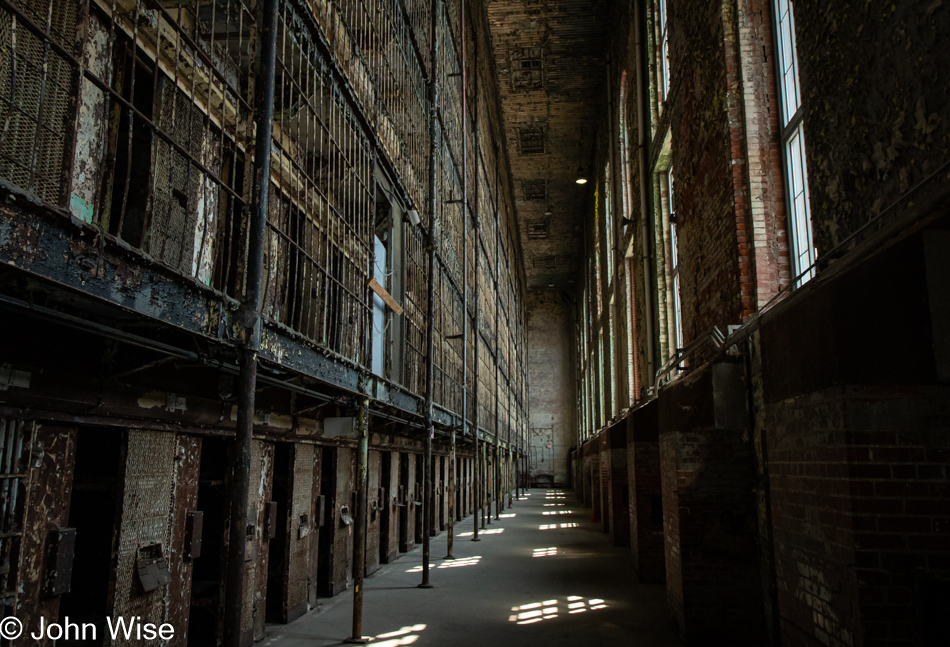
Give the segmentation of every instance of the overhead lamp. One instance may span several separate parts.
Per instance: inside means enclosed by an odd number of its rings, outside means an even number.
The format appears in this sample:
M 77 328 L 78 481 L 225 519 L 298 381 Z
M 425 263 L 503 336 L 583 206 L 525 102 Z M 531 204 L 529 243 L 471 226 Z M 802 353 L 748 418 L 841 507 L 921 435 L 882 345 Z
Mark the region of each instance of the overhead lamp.
M 582 185 L 586 184 L 588 180 L 583 177 L 579 177 L 575 180 L 578 185 Z
M 587 183 L 587 179 L 582 165 L 577 169 L 577 176 L 576 183 L 579 185 L 583 185 Z

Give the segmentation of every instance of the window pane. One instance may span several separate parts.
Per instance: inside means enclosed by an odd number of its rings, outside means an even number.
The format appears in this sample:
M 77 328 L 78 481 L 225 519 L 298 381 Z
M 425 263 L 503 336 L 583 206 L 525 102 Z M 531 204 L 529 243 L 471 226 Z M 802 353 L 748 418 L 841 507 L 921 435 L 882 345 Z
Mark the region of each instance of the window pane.
M 780 80 L 783 103 L 783 125 L 787 125 L 792 119 L 799 108 L 801 103 L 798 76 L 794 23 L 792 5 L 785 0 L 777 0 L 776 7 L 776 14 L 780 71 L 781 69 Z
M 787 171 L 787 180 L 789 185 L 790 201 L 789 207 L 792 253 L 796 264 L 794 270 L 796 276 L 815 262 L 815 255 L 811 229 L 807 185 L 807 169 L 805 159 L 803 127 L 800 123 L 786 145 Z M 813 271 L 801 279 L 803 283 L 813 276 Z

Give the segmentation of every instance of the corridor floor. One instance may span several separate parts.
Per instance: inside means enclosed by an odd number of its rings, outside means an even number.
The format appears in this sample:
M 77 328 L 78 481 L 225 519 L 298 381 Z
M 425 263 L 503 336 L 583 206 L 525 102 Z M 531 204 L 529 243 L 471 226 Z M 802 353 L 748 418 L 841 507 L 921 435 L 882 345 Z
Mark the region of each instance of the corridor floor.
M 455 561 L 442 561 L 446 551 L 446 532 L 432 539 L 431 589 L 420 589 L 422 549 L 411 551 L 366 579 L 363 633 L 375 647 L 396 647 L 401 645 L 481 647 L 487 645 L 520 646 L 635 645 L 639 647 L 660 647 L 680 645 L 669 625 L 663 586 L 639 584 L 630 564 L 629 549 L 613 547 L 601 524 L 590 522 L 591 508 L 584 508 L 570 491 L 535 489 L 480 533 L 481 542 L 472 542 L 473 521 L 471 516 L 456 525 Z M 261 644 L 270 647 L 318 647 L 341 644 L 352 632 L 352 590 L 347 590 L 334 598 L 321 600 L 320 608 L 289 625 L 268 627 L 269 634 Z

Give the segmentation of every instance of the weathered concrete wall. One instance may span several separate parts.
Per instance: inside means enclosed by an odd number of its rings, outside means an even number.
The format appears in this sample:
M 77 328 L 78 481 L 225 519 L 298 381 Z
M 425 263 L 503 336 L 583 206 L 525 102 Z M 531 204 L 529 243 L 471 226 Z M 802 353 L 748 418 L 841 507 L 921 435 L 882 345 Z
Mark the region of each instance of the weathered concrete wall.
M 573 357 L 574 336 L 573 332 L 574 314 L 570 305 L 554 290 L 534 291 L 528 298 L 529 389 L 529 404 L 530 478 L 532 482 L 566 485 L 569 481 L 568 468 L 568 451 L 576 443 L 576 405 Z

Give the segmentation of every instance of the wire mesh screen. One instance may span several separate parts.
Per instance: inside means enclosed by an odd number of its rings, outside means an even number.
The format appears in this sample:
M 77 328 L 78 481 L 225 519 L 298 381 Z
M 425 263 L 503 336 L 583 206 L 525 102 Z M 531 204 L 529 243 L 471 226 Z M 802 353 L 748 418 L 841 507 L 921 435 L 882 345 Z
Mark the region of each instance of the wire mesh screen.
M 77 18 L 79 6 L 74 0 L 18 0 L 9 8 L 0 8 L 0 137 L 0 177 L 17 187 L 32 193 L 45 202 L 58 206 L 65 206 L 68 187 L 66 171 L 71 163 L 70 137 L 76 92 L 77 52 Z
M 215 216 L 219 192 L 211 177 L 219 176 L 221 169 L 221 140 L 211 128 L 205 128 L 205 116 L 192 100 L 167 77 L 159 76 L 155 83 L 159 90 L 155 102 L 155 125 L 169 134 L 185 150 L 181 152 L 169 141 L 159 139 L 155 142 L 153 171 L 152 217 L 143 242 L 143 250 L 182 272 L 207 282 L 210 276 L 213 248 Z M 195 160 L 211 172 L 207 175 L 190 161 Z

